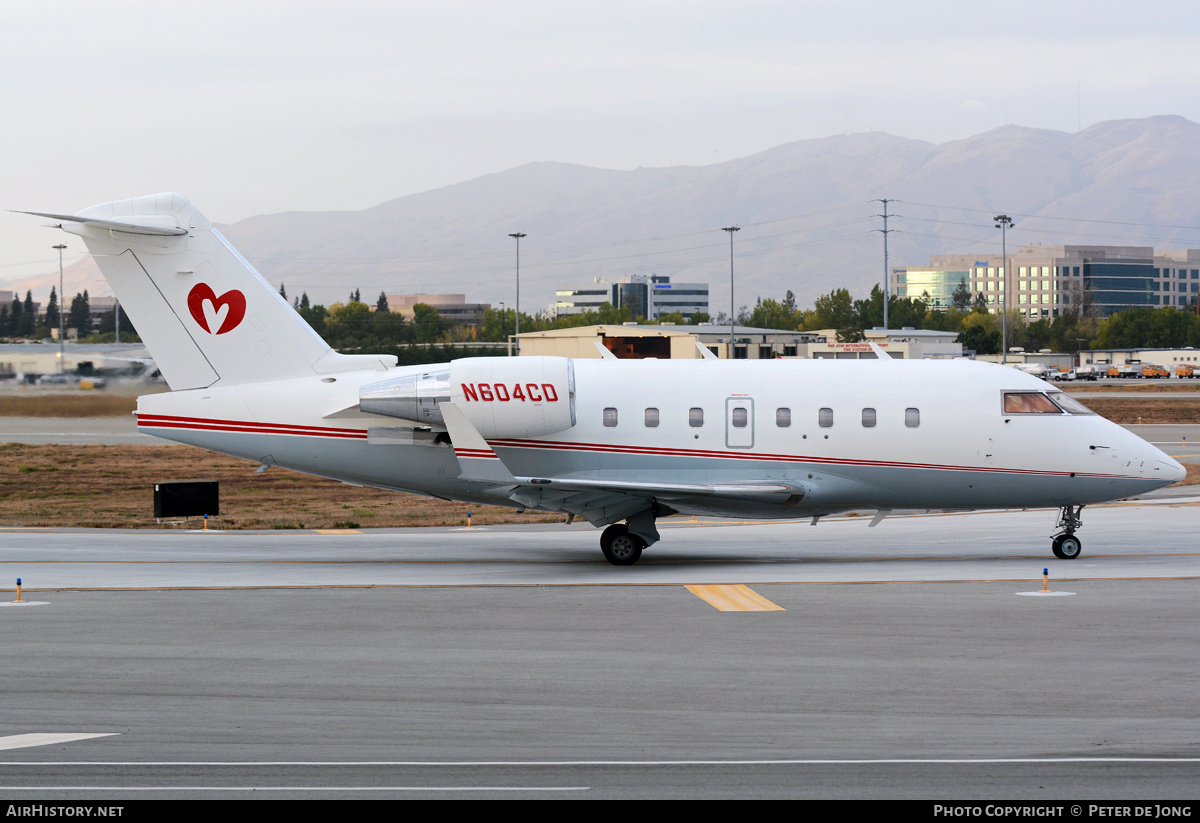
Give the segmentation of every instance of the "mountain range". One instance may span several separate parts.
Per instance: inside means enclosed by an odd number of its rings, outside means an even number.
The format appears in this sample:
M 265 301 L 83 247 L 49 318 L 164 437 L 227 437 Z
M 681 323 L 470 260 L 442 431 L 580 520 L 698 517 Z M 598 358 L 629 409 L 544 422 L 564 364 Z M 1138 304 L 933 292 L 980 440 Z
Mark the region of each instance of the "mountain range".
M 1001 237 L 991 218 L 1002 211 L 1015 219 L 1007 243 L 1152 245 L 1160 249 L 1200 246 L 1200 125 L 1175 115 L 1102 122 L 1076 133 L 1007 126 L 941 145 L 875 132 L 791 142 L 750 156 L 711 165 L 609 170 L 555 162 L 533 163 L 351 212 L 290 212 L 252 217 L 221 228 L 234 245 L 275 285 L 284 284 L 290 297 L 306 291 L 314 302 L 344 301 L 356 288 L 369 303 L 380 293 L 466 292 L 469 301 L 514 304 L 516 247 L 510 233 L 523 232 L 520 253 L 522 310 L 533 313 L 553 302 L 554 289 L 634 274 L 666 274 L 675 282 L 709 282 L 713 315 L 728 308 L 731 240 L 739 306 L 792 290 L 801 306 L 836 287 L 864 297 L 884 272 L 882 199 L 887 198 L 889 266 L 926 265 L 933 253 L 999 254 Z M 56 273 L 11 283 L 40 295 L 58 282 Z M 71 268 L 78 281 L 95 283 L 94 264 L 88 259 Z M 720 231 L 731 224 L 741 226 L 735 235 Z

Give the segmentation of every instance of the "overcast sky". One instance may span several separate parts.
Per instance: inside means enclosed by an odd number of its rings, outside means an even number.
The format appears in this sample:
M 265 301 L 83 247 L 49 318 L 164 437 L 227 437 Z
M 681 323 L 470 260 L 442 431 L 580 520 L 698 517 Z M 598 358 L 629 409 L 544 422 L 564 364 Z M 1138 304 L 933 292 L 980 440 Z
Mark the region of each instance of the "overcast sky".
M 138 0 L 44 4 L 12 1 L 0 5 L 0 208 L 74 212 L 98 202 L 167 190 L 183 192 L 217 223 L 287 210 L 355 209 L 534 161 L 554 160 L 615 169 L 720 162 L 794 140 L 877 130 L 942 144 L 1009 123 L 1070 132 L 1103 120 L 1176 113 L 1200 122 L 1200 5 L 1194 2 L 1012 2 L 989 4 L 914 2 L 520 2 L 282 2 L 173 4 Z M 58 267 L 51 246 L 66 236 L 40 228 L 34 217 L 0 216 L 0 281 Z M 72 237 L 68 265 L 83 245 Z

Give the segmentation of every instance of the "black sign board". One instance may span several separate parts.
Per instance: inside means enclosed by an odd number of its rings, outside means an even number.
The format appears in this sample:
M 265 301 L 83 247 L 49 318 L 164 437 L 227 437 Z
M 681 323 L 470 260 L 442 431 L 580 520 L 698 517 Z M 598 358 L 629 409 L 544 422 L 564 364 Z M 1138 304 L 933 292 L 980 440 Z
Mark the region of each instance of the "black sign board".
M 219 516 L 219 481 L 176 481 L 156 483 L 154 487 L 154 514 L 155 518 L 214 516 Z

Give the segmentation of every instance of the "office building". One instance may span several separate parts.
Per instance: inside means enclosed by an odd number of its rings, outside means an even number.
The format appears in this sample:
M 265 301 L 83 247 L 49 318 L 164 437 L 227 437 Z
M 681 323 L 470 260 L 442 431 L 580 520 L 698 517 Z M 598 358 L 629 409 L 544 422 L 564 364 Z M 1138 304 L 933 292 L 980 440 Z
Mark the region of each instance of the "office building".
M 656 319 L 664 315 L 679 313 L 686 320 L 698 313 L 709 313 L 708 285 L 699 283 L 671 283 L 668 275 L 635 275 L 610 283 L 597 278 L 593 284 L 556 290 L 555 314 L 560 316 L 598 311 L 606 302 L 617 308 L 628 308 L 634 318 Z
M 1112 246 L 1035 246 L 1020 246 L 1008 255 L 1008 272 L 1000 255 L 939 255 L 931 257 L 929 266 L 893 269 L 891 282 L 896 296 L 918 298 L 927 294 L 931 307 L 944 310 L 954 304 L 955 292 L 966 286 L 973 305 L 977 295 L 984 295 L 989 312 L 998 312 L 1007 294 L 1007 308 L 1018 311 L 1029 321 L 1052 318 L 1069 311 L 1077 313 L 1081 306 L 1099 318 L 1131 307 L 1192 306 L 1200 292 L 1200 249 L 1154 251 L 1152 247 Z

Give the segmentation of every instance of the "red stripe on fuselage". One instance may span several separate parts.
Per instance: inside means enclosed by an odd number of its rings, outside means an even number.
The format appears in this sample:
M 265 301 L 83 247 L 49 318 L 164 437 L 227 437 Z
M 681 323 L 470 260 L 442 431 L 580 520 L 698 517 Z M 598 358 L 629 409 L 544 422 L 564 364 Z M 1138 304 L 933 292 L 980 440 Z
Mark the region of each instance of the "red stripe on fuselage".
M 216 431 L 325 437 L 348 439 L 367 439 L 367 430 L 361 429 L 323 427 L 203 418 L 140 414 L 137 417 L 138 428 L 158 428 L 209 431 Z

